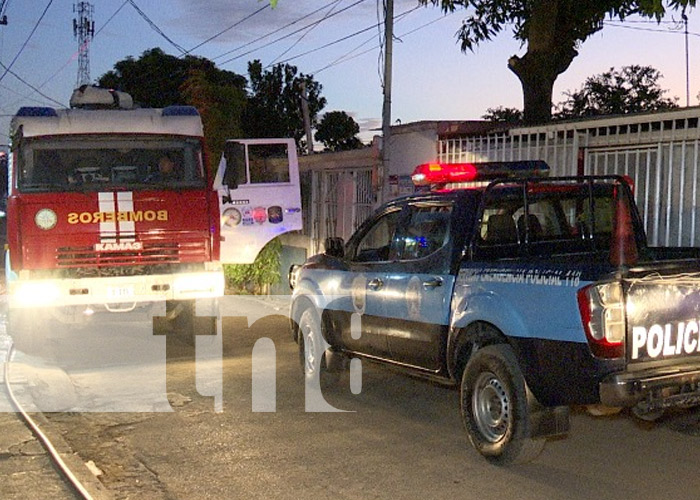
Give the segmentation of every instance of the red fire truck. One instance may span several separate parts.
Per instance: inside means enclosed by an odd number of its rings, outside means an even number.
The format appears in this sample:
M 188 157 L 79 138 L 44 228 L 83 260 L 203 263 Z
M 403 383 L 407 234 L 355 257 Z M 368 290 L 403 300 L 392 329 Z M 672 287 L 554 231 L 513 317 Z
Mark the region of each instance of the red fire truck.
M 195 311 L 195 299 L 213 299 L 223 295 L 224 279 L 219 257 L 220 245 L 219 206 L 213 180 L 204 165 L 202 121 L 195 107 L 172 106 L 161 109 L 134 108 L 129 94 L 86 86 L 73 92 L 70 110 L 41 107 L 22 107 L 11 121 L 10 182 L 7 206 L 7 242 L 6 273 L 9 309 L 9 330 L 18 348 L 27 350 L 41 345 L 53 321 L 80 322 L 98 312 L 121 312 L 166 301 L 166 321 L 179 329 L 195 330 L 195 316 L 202 316 L 202 311 Z

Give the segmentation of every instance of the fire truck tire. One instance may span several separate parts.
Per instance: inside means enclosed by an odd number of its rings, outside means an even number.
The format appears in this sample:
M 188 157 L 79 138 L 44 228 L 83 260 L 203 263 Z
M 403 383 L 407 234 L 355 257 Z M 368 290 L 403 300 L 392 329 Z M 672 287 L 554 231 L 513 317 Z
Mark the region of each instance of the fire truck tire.
M 216 317 L 208 315 L 212 311 L 207 311 L 208 307 L 203 307 L 202 316 L 197 314 L 197 305 L 195 300 L 166 301 L 166 317 L 169 332 L 188 344 L 195 345 L 195 337 L 198 335 L 216 335 Z

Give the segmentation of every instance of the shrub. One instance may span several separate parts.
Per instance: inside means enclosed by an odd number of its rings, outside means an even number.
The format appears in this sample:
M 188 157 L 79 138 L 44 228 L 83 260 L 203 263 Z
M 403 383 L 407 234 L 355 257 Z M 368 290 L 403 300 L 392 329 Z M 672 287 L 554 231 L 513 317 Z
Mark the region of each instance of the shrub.
M 269 293 L 269 286 L 280 281 L 280 258 L 282 246 L 281 242 L 278 237 L 267 243 L 260 252 L 252 264 L 231 264 L 223 266 L 228 290 L 229 293 L 247 293 L 256 294 Z

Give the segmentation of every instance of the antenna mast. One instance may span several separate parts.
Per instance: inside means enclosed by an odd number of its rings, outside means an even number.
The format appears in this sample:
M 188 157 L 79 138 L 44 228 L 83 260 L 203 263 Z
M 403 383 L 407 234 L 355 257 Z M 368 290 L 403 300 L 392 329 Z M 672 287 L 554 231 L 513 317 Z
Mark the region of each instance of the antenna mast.
M 0 25 L 7 25 L 8 23 L 7 17 L 4 13 L 6 8 L 7 0 L 0 0 Z
M 84 85 L 90 84 L 89 45 L 94 36 L 95 31 L 95 27 L 93 19 L 94 7 L 89 2 L 81 1 L 73 5 L 73 12 L 77 14 L 77 18 L 73 18 L 73 26 L 74 36 L 78 41 L 78 64 L 77 87 Z

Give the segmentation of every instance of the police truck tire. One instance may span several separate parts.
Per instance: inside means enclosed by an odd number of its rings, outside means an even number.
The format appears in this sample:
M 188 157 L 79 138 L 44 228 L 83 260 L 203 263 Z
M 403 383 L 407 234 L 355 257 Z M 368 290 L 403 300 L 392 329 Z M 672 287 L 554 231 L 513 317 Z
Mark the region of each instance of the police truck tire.
M 462 377 L 461 386 L 461 411 L 463 422 L 471 442 L 478 452 L 489 461 L 498 465 L 511 465 L 524 463 L 534 460 L 541 452 L 545 444 L 545 438 L 533 439 L 529 437 L 529 418 L 527 392 L 525 381 L 514 354 L 510 346 L 500 344 L 483 347 L 474 353 L 468 363 Z
M 298 325 L 298 336 L 299 358 L 306 381 L 318 377 L 321 388 L 331 387 L 339 381 L 340 373 L 335 371 L 328 371 L 325 356 L 325 344 L 322 333 L 320 317 L 312 305 L 303 310 L 299 318 Z

